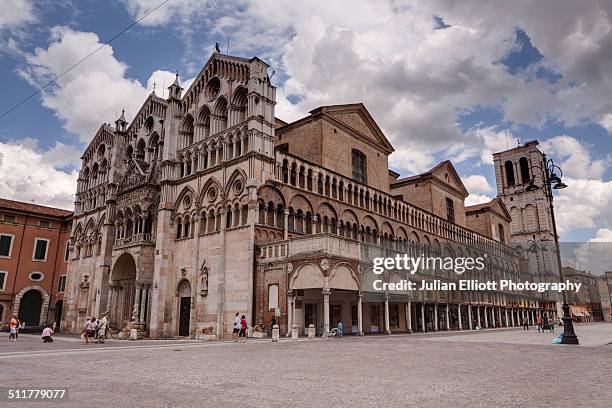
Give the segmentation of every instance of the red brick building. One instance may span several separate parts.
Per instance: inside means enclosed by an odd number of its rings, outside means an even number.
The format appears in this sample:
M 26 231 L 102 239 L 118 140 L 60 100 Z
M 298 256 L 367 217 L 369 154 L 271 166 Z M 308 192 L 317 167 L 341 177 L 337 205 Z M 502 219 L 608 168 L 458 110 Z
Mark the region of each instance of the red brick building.
M 39 326 L 60 322 L 63 305 L 63 294 L 65 285 L 72 211 L 65 210 L 0 198 L 0 327 L 6 326 L 13 313 L 18 313 L 20 320 L 28 326 Z

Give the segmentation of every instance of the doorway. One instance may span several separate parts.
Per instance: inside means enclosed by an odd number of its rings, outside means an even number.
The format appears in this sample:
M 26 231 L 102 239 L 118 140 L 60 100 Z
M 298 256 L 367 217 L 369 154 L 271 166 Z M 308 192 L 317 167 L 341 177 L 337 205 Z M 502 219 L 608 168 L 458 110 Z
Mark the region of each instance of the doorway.
M 307 329 L 311 323 L 314 326 L 316 331 L 318 331 L 317 326 L 317 304 L 311 304 L 305 304 L 305 329 Z
M 38 290 L 32 289 L 25 292 L 21 299 L 19 310 L 19 320 L 27 326 L 39 326 L 42 306 L 43 301 L 41 293 Z
M 337 327 L 338 325 L 342 320 L 342 308 L 340 304 L 333 304 L 335 305 L 330 305 L 330 326 L 331 324 L 330 330 L 333 328 Z
M 191 301 L 191 285 L 189 281 L 185 279 L 179 284 L 178 293 L 180 298 L 179 307 L 179 322 L 178 335 L 182 337 L 190 335 L 190 323 Z
M 188 336 L 189 334 L 190 319 L 191 299 L 190 297 L 180 297 L 180 311 L 179 332 L 179 336 L 183 337 L 184 336 Z

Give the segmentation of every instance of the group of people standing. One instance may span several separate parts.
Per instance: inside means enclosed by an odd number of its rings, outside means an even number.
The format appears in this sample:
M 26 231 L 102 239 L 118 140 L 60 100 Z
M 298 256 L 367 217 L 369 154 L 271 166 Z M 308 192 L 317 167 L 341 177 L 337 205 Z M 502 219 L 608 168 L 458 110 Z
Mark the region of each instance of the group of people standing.
M 86 321 L 81 337 L 85 342 L 85 344 L 90 344 L 90 340 L 94 343 L 102 343 L 103 345 L 106 336 L 106 332 L 108 325 L 107 313 L 104 313 L 101 318 L 97 319 L 96 317 L 87 317 Z
M 536 317 L 535 321 L 538 333 L 544 333 L 545 329 L 548 329 L 552 333 L 554 333 L 554 328 L 555 324 L 553 320 L 551 320 L 547 317 L 543 317 L 539 313 Z M 522 321 L 523 330 L 525 331 L 528 330 L 530 325 L 529 320 L 526 316 Z
M 245 315 L 240 316 L 240 315 L 237 311 L 234 318 L 232 338 L 234 342 L 238 342 L 242 343 L 246 342 L 248 324 Z

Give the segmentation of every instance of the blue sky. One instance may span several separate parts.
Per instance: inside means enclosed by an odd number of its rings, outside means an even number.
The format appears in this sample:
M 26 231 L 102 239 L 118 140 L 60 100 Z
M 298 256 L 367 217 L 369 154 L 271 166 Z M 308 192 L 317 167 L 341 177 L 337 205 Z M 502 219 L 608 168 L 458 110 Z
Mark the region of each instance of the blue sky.
M 485 5 L 476 1 L 454 2 L 442 0 L 429 2 L 401 1 L 392 4 L 382 0 L 343 2 L 240 1 L 228 2 L 172 0 L 68 75 L 58 84 L 36 96 L 0 121 L 0 184 L 3 196 L 69 207 L 80 153 L 102 121 L 112 122 L 124 106 L 129 120 L 156 82 L 157 94 L 178 68 L 183 82 L 195 76 L 210 55 L 214 42 L 230 43 L 230 53 L 248 57 L 257 55 L 271 64 L 279 91 L 277 116 L 292 121 L 318 105 L 363 101 L 397 149 L 389 164 L 404 176 L 427 170 L 441 160 L 451 158 L 471 193 L 469 203 L 481 202 L 496 195 L 490 153 L 533 139 L 542 140 L 542 148 L 564 168 L 569 186 L 557 199 L 562 237 L 566 241 L 612 240 L 612 211 L 607 207 L 612 195 L 611 169 L 612 103 L 609 98 L 612 75 L 609 68 L 610 10 L 605 5 L 542 1 L 536 6 L 520 0 L 511 6 Z M 0 73 L 5 97 L 0 100 L 0 112 L 4 112 L 45 82 L 154 7 L 159 0 L 59 1 L 52 5 L 36 0 L 8 0 L 0 5 Z

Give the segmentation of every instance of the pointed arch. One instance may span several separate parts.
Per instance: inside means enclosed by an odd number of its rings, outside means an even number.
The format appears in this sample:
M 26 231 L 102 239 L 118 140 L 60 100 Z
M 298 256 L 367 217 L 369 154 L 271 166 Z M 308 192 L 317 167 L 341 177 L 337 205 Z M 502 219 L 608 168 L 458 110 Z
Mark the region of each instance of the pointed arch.
M 197 202 L 197 195 L 195 191 L 188 185 L 182 189 L 182 190 L 175 201 L 175 210 L 178 210 L 182 202 L 184 197 L 189 194 L 191 194 L 192 200 L 192 206 L 194 202 Z
M 229 196 L 230 193 L 233 185 L 236 180 L 240 180 L 243 182 L 243 186 L 245 185 L 247 178 L 246 172 L 243 169 L 239 168 L 234 170 L 230 176 L 226 185 L 225 191 L 226 197 Z
M 214 186 L 216 189 L 216 195 L 215 199 L 210 202 L 216 202 L 221 194 L 223 194 L 224 190 L 221 183 L 212 175 L 206 182 L 201 190 L 200 194 L 197 198 L 197 207 L 200 209 L 208 204 L 208 203 L 204 201 L 207 194 L 209 192 L 210 188 Z

